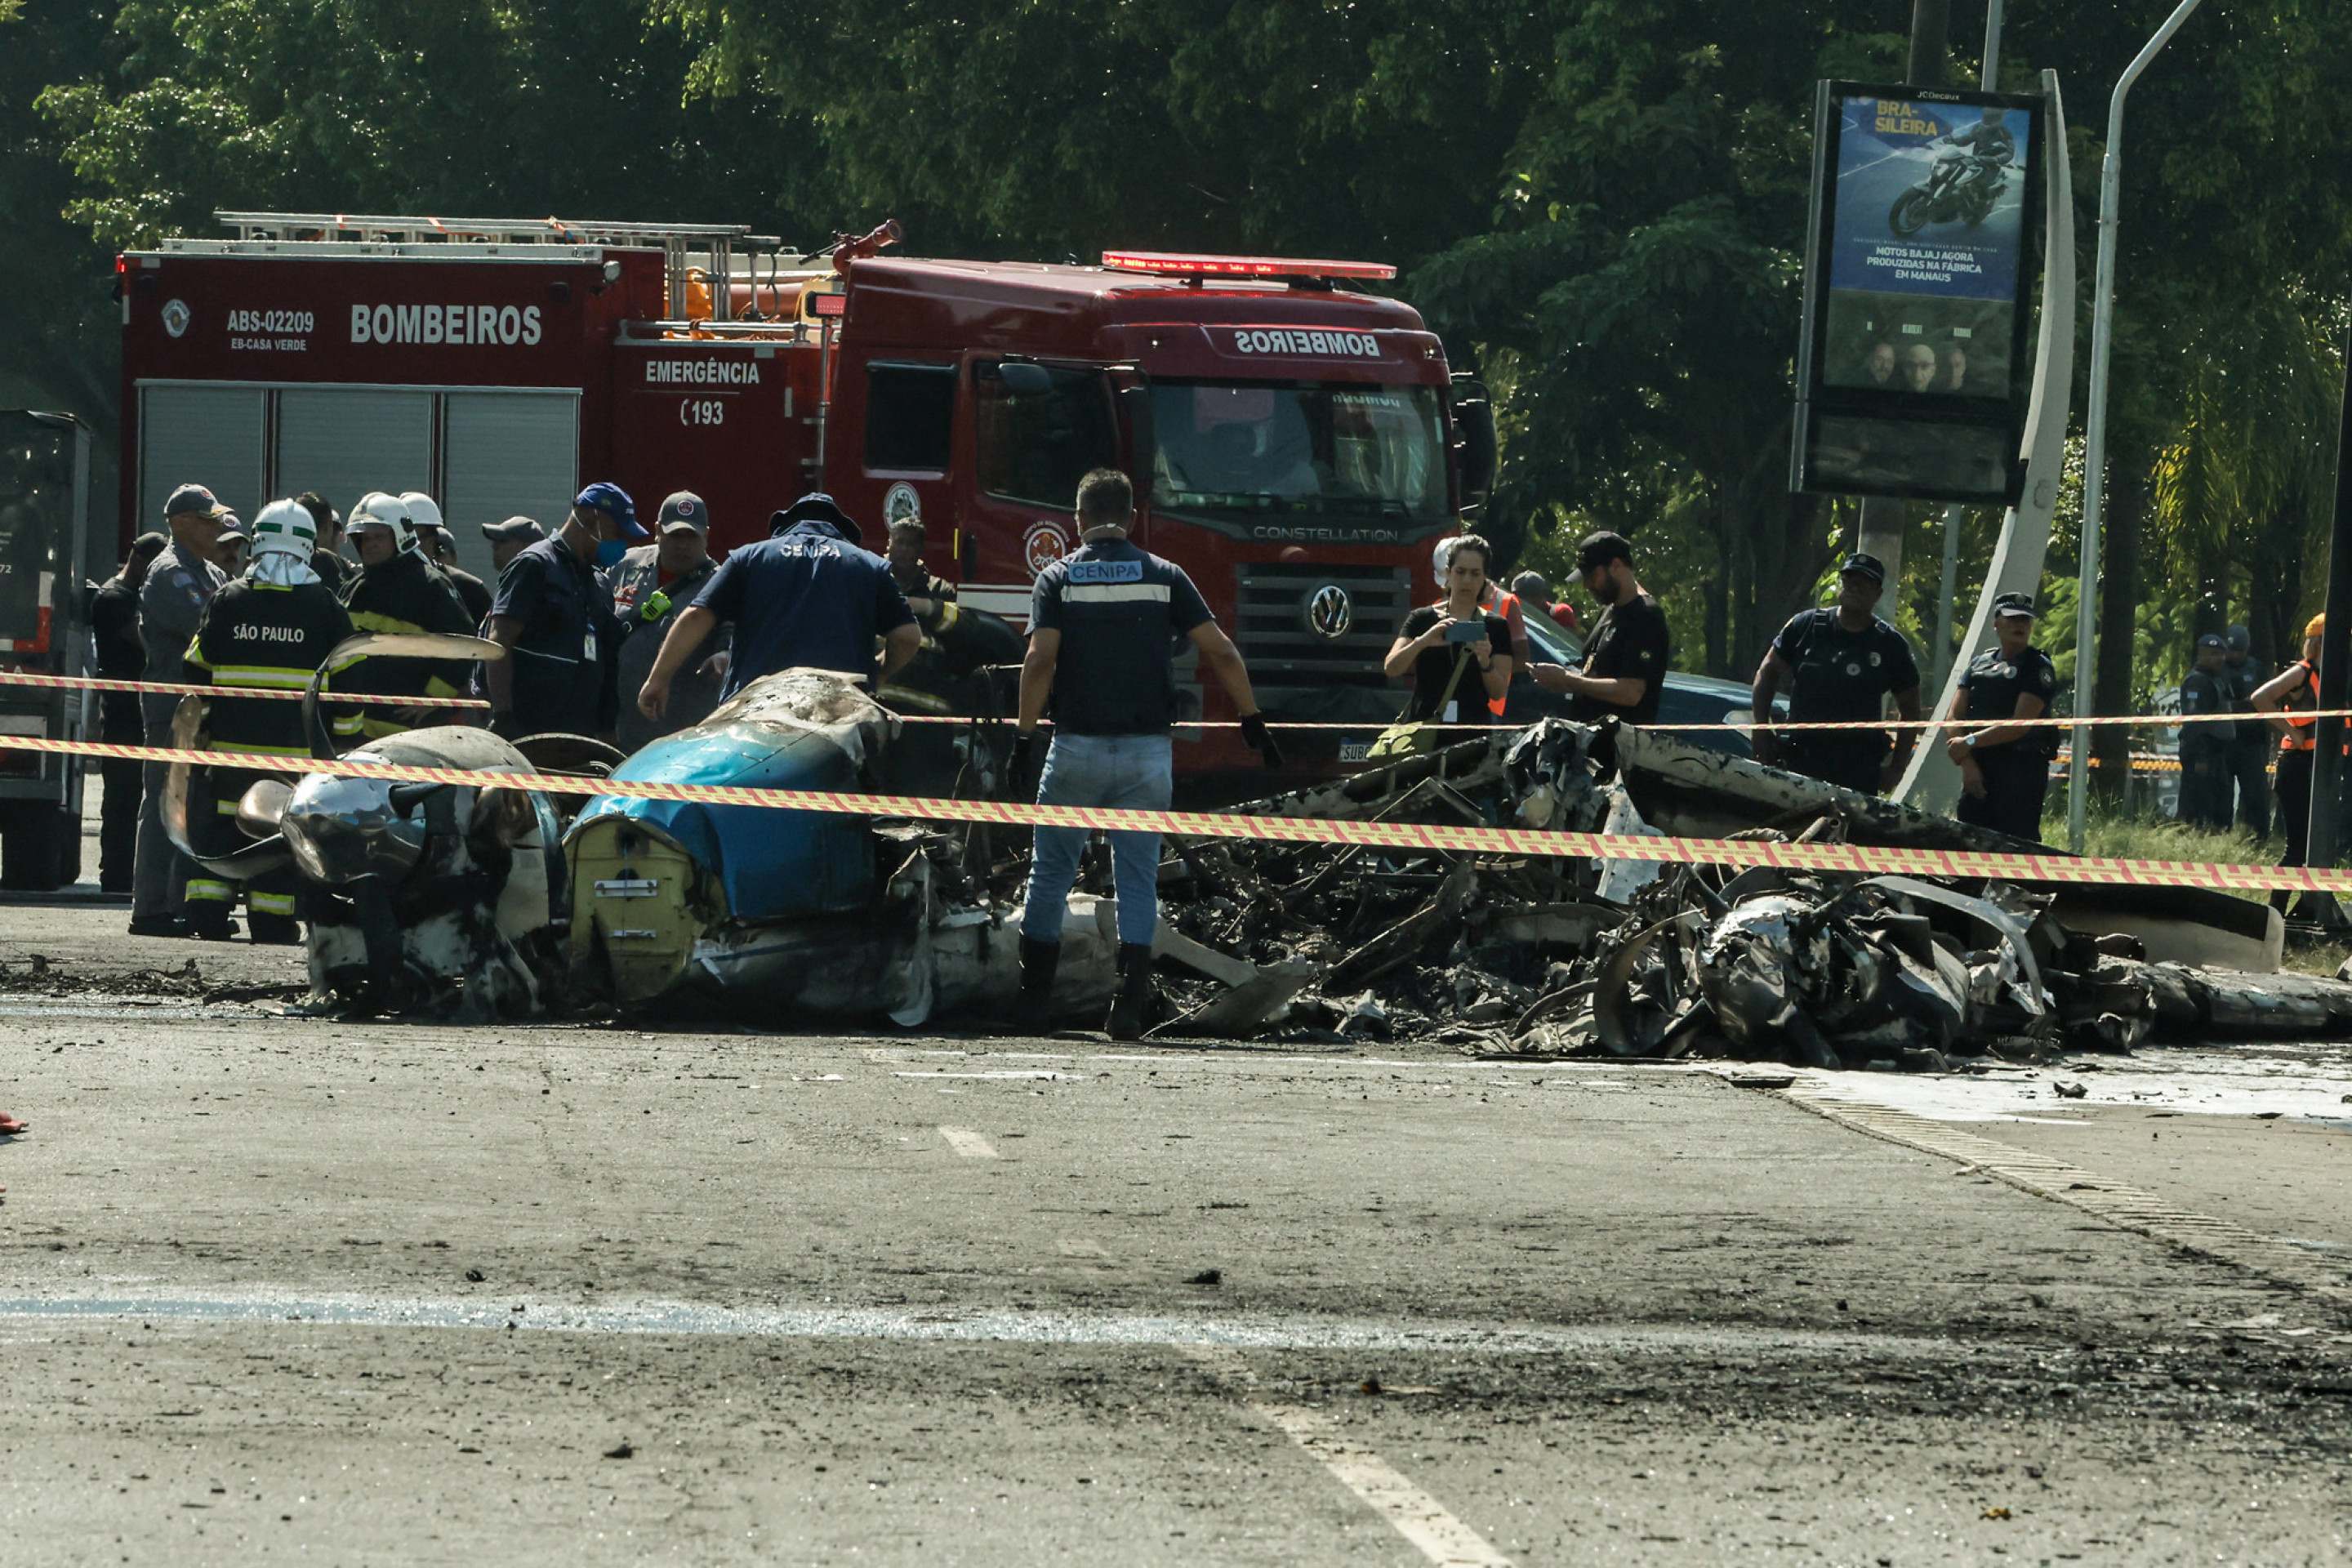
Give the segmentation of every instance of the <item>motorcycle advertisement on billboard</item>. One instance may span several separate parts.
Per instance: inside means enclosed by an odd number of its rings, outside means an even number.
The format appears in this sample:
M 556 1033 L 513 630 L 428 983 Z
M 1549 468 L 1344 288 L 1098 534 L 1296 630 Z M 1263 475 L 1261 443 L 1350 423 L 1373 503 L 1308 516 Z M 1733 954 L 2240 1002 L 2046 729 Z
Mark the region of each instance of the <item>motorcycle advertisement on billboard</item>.
M 2012 500 L 2022 475 L 2018 454 L 2030 369 L 2027 300 L 2038 258 L 2042 107 L 2040 98 L 1831 82 L 1821 84 L 1811 228 L 1806 270 L 1806 324 L 1799 358 L 1799 413 L 1794 484 L 1800 489 L 1988 502 Z

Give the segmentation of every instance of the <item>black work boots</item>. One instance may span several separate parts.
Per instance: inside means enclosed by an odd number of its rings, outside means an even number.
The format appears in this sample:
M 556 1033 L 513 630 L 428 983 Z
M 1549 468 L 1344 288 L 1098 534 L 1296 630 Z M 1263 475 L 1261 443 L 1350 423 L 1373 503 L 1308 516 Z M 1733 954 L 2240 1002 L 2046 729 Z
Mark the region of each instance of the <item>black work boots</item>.
M 1052 1025 L 1051 993 L 1061 953 L 1060 943 L 1034 940 L 1024 935 L 1019 941 L 1020 985 L 1013 1005 L 1012 1021 L 1042 1031 Z
M 1139 1039 L 1150 1023 L 1152 1000 L 1152 948 L 1148 944 L 1121 944 L 1118 952 L 1118 986 L 1105 1026 L 1107 1035 L 1114 1041 L 1132 1041 Z
M 1115 1041 L 1139 1040 L 1151 1021 L 1153 993 L 1151 973 L 1152 955 L 1150 945 L 1121 944 L 1118 953 L 1118 985 L 1105 1025 L 1105 1032 Z M 1043 1033 L 1053 1026 L 1052 990 L 1061 954 L 1061 945 L 1024 937 L 1020 938 L 1020 984 L 1008 1021 L 1018 1027 Z

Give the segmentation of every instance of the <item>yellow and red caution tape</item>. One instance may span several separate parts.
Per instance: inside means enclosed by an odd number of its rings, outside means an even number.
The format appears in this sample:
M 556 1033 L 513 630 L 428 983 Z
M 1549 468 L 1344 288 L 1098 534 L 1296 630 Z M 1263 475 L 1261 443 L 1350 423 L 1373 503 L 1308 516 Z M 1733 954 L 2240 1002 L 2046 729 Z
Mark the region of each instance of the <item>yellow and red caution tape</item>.
M 196 695 L 210 698 L 254 699 L 301 701 L 306 694 L 300 690 L 66 676 L 22 670 L 0 670 L 0 685 L 159 695 Z M 321 702 L 372 703 L 386 706 L 487 710 L 491 704 L 480 699 L 320 691 Z
M 2352 869 L 2289 868 L 1939 849 L 1602 834 L 1183 811 L 1068 806 L 833 791 L 810 791 L 469 770 L 386 763 L 354 757 L 328 760 L 0 735 L 0 749 L 269 771 L 527 789 L 558 795 L 604 796 L 1016 826 L 1037 826 L 1143 831 L 1184 837 L 1481 854 L 1632 860 L 2084 885 L 2180 886 L 2253 892 L 2289 889 L 2352 894 Z

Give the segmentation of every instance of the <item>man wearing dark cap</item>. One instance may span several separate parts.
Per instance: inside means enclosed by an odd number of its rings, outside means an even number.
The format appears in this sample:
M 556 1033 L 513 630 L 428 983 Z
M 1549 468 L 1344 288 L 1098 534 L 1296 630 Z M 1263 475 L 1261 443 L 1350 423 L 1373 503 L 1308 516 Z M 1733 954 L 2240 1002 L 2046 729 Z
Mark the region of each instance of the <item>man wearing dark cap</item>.
M 153 559 L 140 590 L 140 626 L 145 656 L 143 679 L 181 684 L 188 679 L 184 657 L 207 604 L 226 579 L 210 558 L 230 511 L 203 485 L 188 484 L 177 488 L 166 501 L 166 524 L 172 540 Z M 142 765 L 142 803 L 136 846 L 131 935 L 227 937 L 235 929 L 224 917 L 213 917 L 193 934 L 184 915 L 186 884 L 194 867 L 167 838 L 159 811 L 169 765 L 151 762 Z M 149 692 L 141 697 L 142 725 L 148 746 L 170 746 L 172 721 L 179 698 Z
M 732 626 L 718 625 L 701 647 L 689 653 L 684 670 L 676 678 L 665 714 L 658 721 L 645 717 L 635 700 L 654 667 L 671 617 L 691 605 L 718 569 L 708 550 L 709 513 L 703 500 L 690 491 L 678 491 L 666 499 L 657 516 L 656 542 L 630 549 L 606 576 L 619 628 L 617 744 L 631 752 L 656 739 L 699 722 L 716 707 L 729 662 Z
M 1947 752 L 1962 774 L 1962 795 L 1955 813 L 1960 821 L 2037 843 L 2054 730 L 2014 722 L 2044 716 L 2059 684 L 2052 660 L 2031 644 L 2036 613 L 2030 595 L 2006 592 L 1993 601 L 1997 645 L 1969 664 L 1947 717 L 1957 724 L 1981 727 L 1948 731 Z
M 496 731 L 509 737 L 561 731 L 608 738 L 615 729 L 618 630 L 596 569 L 616 563 L 629 543 L 646 539 L 629 496 L 616 485 L 597 482 L 583 489 L 556 536 L 523 548 L 502 572 L 485 636 L 510 650 L 508 658 L 485 661 L 483 671 Z
M 234 580 L 243 574 L 249 558 L 253 537 L 240 519 L 231 514 L 221 519 L 222 526 L 215 539 L 212 553 L 214 562 L 226 578 Z
M 772 516 L 772 538 L 732 552 L 667 633 L 636 701 L 649 721 L 664 718 L 673 679 L 722 621 L 735 624 L 732 655 L 721 694 L 722 700 L 762 676 L 800 666 L 836 670 L 871 680 L 877 675 L 874 639 L 885 639 L 878 674 L 885 680 L 919 651 L 921 632 L 885 560 L 861 547 L 862 531 L 827 495 L 813 492 Z
M 2179 755 L 2182 770 L 2177 816 L 2183 824 L 2205 830 L 2227 830 L 2231 817 L 2231 757 L 2235 723 L 2210 719 L 2179 726 Z M 2226 668 L 2227 645 L 2222 635 L 2208 633 L 2197 637 L 2194 665 L 2181 681 L 2180 711 L 2184 717 L 2226 714 L 2233 711 L 2234 689 Z
M 2257 839 L 2266 838 L 2271 826 L 2270 727 L 2257 711 L 2252 697 L 2269 679 L 2263 665 L 2251 657 L 2251 634 L 2244 625 L 2231 625 L 2225 634 L 2224 674 L 2230 682 L 2231 710 L 2243 716 L 2233 726 L 2228 763 L 2236 798 L 2236 823 Z
M 1757 758 L 1864 795 L 1882 792 L 1892 784 L 1910 758 L 1917 731 L 1907 729 L 1895 732 L 1891 750 L 1886 730 L 1792 731 L 1776 735 L 1770 729 L 1773 698 L 1784 684 L 1792 685 L 1788 717 L 1792 723 L 1832 722 L 1873 724 L 1885 718 L 1885 702 L 1891 695 L 1902 720 L 1920 718 L 1919 677 L 1915 658 L 1902 635 L 1875 613 L 1885 583 L 1885 567 L 1875 556 L 1856 552 L 1843 563 L 1836 604 L 1799 613 L 1785 625 L 1765 654 L 1751 685 Z
M 517 514 L 499 523 L 481 525 L 481 534 L 490 546 L 494 576 L 502 576 L 506 568 L 524 549 L 547 538 L 545 528 L 535 520 Z
M 170 542 L 163 532 L 149 532 L 135 540 L 119 572 L 100 587 L 92 599 L 91 620 L 100 678 L 133 682 L 143 679 L 147 655 L 140 635 L 140 593 L 152 563 Z M 106 759 L 101 764 L 100 889 L 107 893 L 126 895 L 131 892 L 142 784 L 141 763 L 135 759 Z M 144 738 L 139 693 L 109 691 L 100 696 L 101 741 L 110 744 L 140 745 Z
M 1570 719 L 1594 724 L 1611 716 L 1638 725 L 1655 721 L 1670 658 L 1670 634 L 1657 601 L 1644 591 L 1633 571 L 1630 542 L 1613 531 L 1592 532 L 1579 543 L 1576 563 L 1584 587 L 1601 606 L 1579 671 L 1550 664 L 1533 664 L 1530 674 L 1544 689 L 1571 696 Z

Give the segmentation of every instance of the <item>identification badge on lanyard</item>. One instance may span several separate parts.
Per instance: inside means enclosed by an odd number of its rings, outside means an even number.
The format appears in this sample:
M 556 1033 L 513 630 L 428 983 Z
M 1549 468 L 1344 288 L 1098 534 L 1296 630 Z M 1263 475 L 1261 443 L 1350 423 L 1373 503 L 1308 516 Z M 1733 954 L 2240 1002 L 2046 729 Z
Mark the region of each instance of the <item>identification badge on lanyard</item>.
M 592 664 L 598 661 L 597 637 L 594 628 L 592 626 L 586 630 L 583 638 L 583 661 Z

